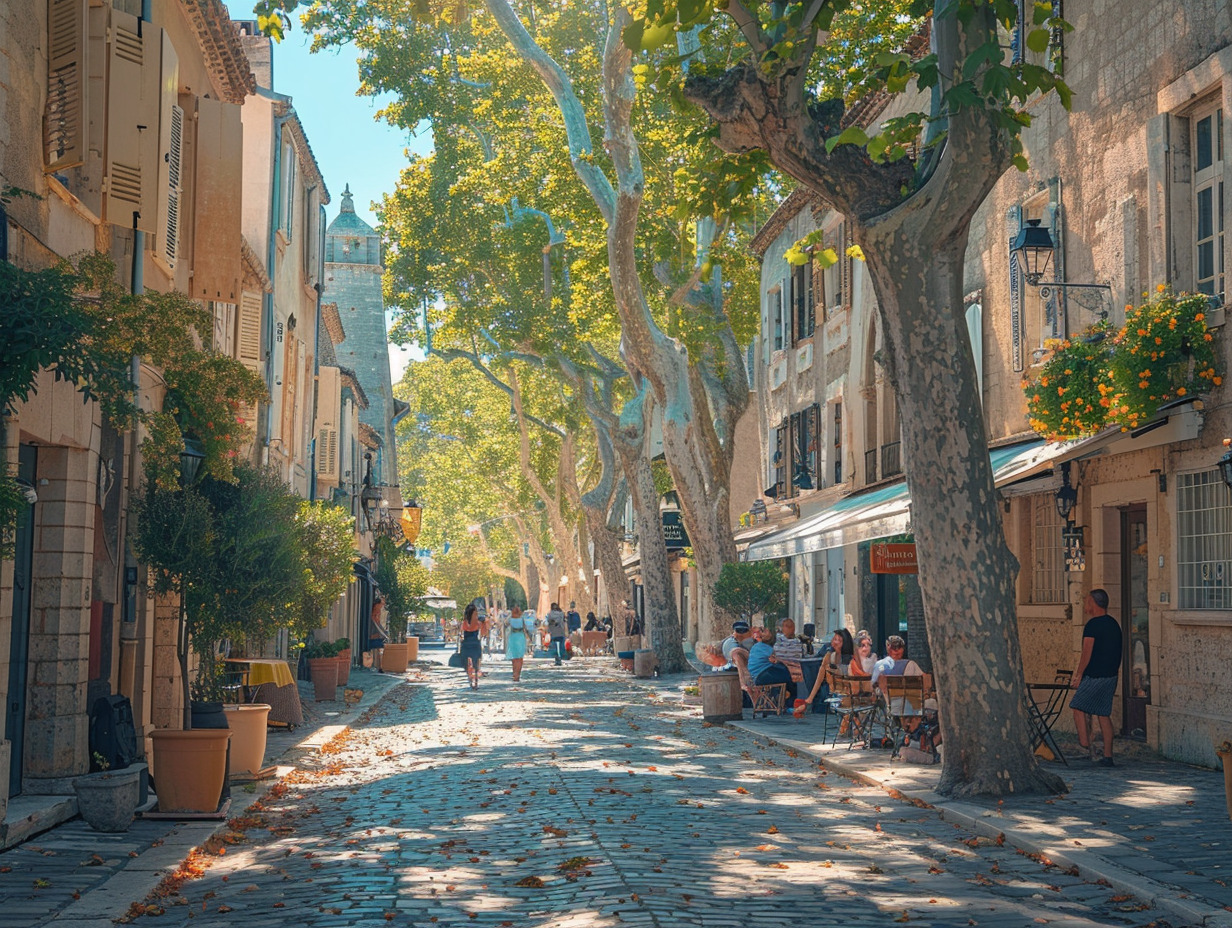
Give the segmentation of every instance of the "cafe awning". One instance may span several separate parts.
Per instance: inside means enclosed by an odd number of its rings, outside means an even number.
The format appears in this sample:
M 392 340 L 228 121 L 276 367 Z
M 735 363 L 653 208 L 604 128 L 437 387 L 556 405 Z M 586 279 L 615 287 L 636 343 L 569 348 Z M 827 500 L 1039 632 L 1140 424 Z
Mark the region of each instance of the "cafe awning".
M 848 495 L 823 511 L 770 536 L 749 544 L 745 560 L 763 560 L 790 557 L 904 533 L 910 530 L 910 498 L 904 478 L 893 483 Z M 1051 468 L 1056 461 L 1079 453 L 1096 438 L 1054 443 L 1036 440 L 990 449 L 995 483 L 1000 486 L 1026 479 Z

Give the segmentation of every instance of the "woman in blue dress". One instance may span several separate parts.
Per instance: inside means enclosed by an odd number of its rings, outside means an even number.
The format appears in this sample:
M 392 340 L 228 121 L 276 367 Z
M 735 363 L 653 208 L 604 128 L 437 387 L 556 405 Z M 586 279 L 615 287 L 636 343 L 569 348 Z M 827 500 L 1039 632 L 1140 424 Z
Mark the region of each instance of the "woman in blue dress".
M 505 653 L 512 663 L 512 678 L 515 683 L 519 682 L 523 663 L 530 642 L 533 629 L 527 622 L 521 609 L 515 606 L 511 610 L 506 629 L 506 644 Z
M 482 656 L 482 639 L 487 633 L 486 619 L 479 616 L 477 608 L 473 602 L 466 607 L 461 627 L 462 637 L 460 652 L 464 661 L 471 688 L 478 689 L 480 676 L 480 664 Z

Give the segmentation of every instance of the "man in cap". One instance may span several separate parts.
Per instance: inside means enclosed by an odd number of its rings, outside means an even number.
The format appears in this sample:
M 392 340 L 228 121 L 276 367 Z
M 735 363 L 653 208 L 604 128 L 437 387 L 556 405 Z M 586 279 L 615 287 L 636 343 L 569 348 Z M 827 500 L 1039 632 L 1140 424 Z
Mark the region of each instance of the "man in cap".
M 743 620 L 738 620 L 732 624 L 732 634 L 722 642 L 721 648 L 724 657 L 728 662 L 725 669 L 732 669 L 731 656 L 732 651 L 738 647 L 748 648 L 752 642 L 753 637 L 749 623 Z

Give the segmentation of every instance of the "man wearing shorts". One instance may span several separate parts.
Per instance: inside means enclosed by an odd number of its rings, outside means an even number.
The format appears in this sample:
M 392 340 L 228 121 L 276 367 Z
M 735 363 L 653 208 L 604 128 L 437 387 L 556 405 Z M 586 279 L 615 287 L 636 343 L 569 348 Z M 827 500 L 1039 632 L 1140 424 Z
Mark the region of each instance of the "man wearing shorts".
M 1112 755 L 1113 730 L 1110 715 L 1122 660 L 1122 632 L 1118 622 L 1106 613 L 1109 598 L 1105 590 L 1096 588 L 1086 595 L 1084 602 L 1084 613 L 1087 618 L 1083 633 L 1081 658 L 1072 683 L 1076 690 L 1070 705 L 1073 711 L 1080 744 L 1086 749 L 1090 748 L 1090 715 L 1098 719 L 1103 741 L 1103 756 L 1098 763 L 1104 766 L 1114 766 Z

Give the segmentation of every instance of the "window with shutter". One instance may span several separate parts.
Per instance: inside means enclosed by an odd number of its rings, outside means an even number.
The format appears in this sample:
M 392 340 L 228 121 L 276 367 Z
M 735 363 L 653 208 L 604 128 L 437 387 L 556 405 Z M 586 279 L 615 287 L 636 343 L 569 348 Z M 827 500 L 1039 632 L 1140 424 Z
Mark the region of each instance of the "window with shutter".
M 159 205 L 160 217 L 154 255 L 170 272 L 175 269 L 179 252 L 183 116 L 183 110 L 176 104 L 169 107 L 169 128 L 163 168 L 160 172 L 163 176 L 160 183 L 162 194 Z
M 339 477 L 339 458 L 338 454 L 341 408 L 341 386 L 339 369 L 323 365 L 319 370 L 317 380 L 316 428 L 317 440 L 317 474 L 321 483 L 337 484 Z
M 281 403 L 281 429 L 278 437 L 282 439 L 282 451 L 289 457 L 293 457 L 295 452 L 295 417 L 297 401 L 298 373 L 298 360 L 299 356 L 297 336 L 293 330 L 289 330 L 286 335 Z
M 257 373 L 262 373 L 261 325 L 263 302 L 261 293 L 246 291 L 242 295 L 238 315 L 236 339 L 237 357 L 247 368 Z M 255 434 L 258 410 L 256 405 L 244 405 L 238 415 L 244 419 L 247 427 Z
M 242 219 L 240 198 L 234 194 L 243 187 L 241 106 L 204 97 L 196 100 L 193 170 L 191 181 L 192 213 L 192 293 L 196 297 L 238 302 L 242 269 Z
M 294 216 L 296 177 L 297 164 L 295 147 L 289 140 L 283 143 L 280 171 L 281 175 L 280 206 L 280 217 L 279 228 L 287 242 L 292 241 L 292 235 Z
M 263 301 L 262 296 L 259 292 L 243 291 L 241 298 L 237 339 L 238 359 L 251 370 L 259 373 L 261 369 L 262 354 L 261 347 L 261 320 Z
M 81 165 L 85 159 L 88 98 L 87 64 L 88 0 L 49 0 L 48 5 L 48 94 L 44 126 L 44 153 L 46 167 L 51 172 Z
M 116 225 L 136 228 L 149 233 L 157 233 L 159 140 L 162 71 L 163 31 L 152 26 L 141 30 L 137 17 L 112 8 L 108 84 L 106 168 L 104 183 L 106 198 L 104 208 L 106 221 Z

